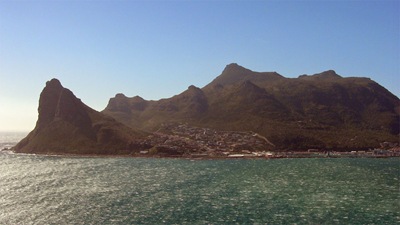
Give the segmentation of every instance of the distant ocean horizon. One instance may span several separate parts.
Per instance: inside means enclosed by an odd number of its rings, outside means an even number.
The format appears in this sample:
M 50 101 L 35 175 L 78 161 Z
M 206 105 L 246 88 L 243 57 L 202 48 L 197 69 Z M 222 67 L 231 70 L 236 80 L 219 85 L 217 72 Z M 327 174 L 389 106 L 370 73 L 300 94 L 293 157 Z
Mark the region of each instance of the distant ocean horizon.
M 14 146 L 21 140 L 25 137 L 26 137 L 29 132 L 30 131 L 0 131 L 0 150 L 2 150 L 6 148 L 10 148 Z
M 277 160 L 248 159 L 195 160 L 181 159 L 135 158 L 99 158 L 32 155 L 0 152 L 0 224 L 234 224 L 400 224 L 400 158 L 387 158 L 383 159 L 369 158 L 275 159 Z M 27 134 L 13 132 L 6 134 L 2 133 L 0 146 L 9 146 L 16 143 Z

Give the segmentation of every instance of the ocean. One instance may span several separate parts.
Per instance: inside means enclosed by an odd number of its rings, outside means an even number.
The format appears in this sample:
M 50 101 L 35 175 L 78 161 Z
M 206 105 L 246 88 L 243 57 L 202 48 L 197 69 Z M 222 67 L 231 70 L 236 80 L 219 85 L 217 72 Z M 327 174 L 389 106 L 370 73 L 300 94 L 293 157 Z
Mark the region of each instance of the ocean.
M 272 160 L 256 159 L 193 160 L 183 159 L 137 158 L 98 158 L 31 155 L 2 152 L 0 156 L 0 224 L 400 224 L 400 158 L 343 158 L 277 159 Z M 23 136 L 5 139 L 6 134 L 2 133 L 0 147 L 13 145 Z

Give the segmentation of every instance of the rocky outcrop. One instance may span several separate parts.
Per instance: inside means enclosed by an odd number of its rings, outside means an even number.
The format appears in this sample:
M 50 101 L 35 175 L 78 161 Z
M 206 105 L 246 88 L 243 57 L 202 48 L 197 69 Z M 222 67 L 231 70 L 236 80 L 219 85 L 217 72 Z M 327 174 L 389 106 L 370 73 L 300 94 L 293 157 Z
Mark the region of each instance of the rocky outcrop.
M 264 82 L 272 82 L 284 79 L 283 76 L 275 72 L 256 72 L 243 67 L 235 63 L 233 63 L 226 66 L 222 73 L 211 82 L 203 88 L 207 91 L 209 88 L 219 84 L 224 86 L 237 84 L 246 81 L 252 81 L 253 83 Z
M 164 99 L 153 103 L 153 109 L 160 110 L 165 110 L 175 111 L 180 114 L 186 114 L 192 116 L 196 116 L 197 114 L 205 112 L 208 108 L 208 104 L 207 99 L 203 91 L 199 88 L 192 85 L 188 87 L 188 89 L 180 94 L 173 97 L 169 99 Z
M 60 153 L 83 154 L 128 154 L 132 149 L 132 143 L 136 140 L 144 136 L 144 132 L 139 132 L 116 121 L 112 118 L 104 115 L 94 110 L 87 106 L 68 89 L 64 88 L 56 78 L 48 81 L 40 96 L 38 112 L 38 119 L 34 130 L 29 133 L 27 137 L 17 144 L 14 148 L 15 152 L 36 153 Z
M 130 98 L 126 97 L 124 94 L 118 93 L 115 97 L 110 99 L 106 109 L 110 111 L 122 112 L 129 113 L 132 111 L 142 111 L 147 107 L 148 103 L 148 102 L 139 96 L 134 96 L 136 97 Z
M 338 79 L 342 78 L 341 76 L 337 74 L 334 70 L 327 70 L 329 71 L 324 71 L 324 72 L 312 75 L 303 75 L 299 76 L 299 78 L 304 79 L 325 80 L 334 79 Z

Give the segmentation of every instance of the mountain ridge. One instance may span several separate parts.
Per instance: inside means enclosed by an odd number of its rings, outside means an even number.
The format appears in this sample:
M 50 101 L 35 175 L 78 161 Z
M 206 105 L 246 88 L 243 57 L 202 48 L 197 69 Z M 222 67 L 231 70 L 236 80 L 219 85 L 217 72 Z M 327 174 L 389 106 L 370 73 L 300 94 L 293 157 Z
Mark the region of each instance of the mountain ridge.
M 139 150 L 145 150 L 153 154 L 176 155 L 193 154 L 222 155 L 226 152 L 273 151 L 291 151 L 313 149 L 336 150 L 344 151 L 377 148 L 384 142 L 398 143 L 400 126 L 399 122 L 400 108 L 400 99 L 370 78 L 344 77 L 331 70 L 311 75 L 303 75 L 296 78 L 287 78 L 275 72 L 255 72 L 235 64 L 228 64 L 220 75 L 202 88 L 191 85 L 185 90 L 171 97 L 154 101 L 146 100 L 139 96 L 128 97 L 120 92 L 110 99 L 106 108 L 100 113 L 86 105 L 68 89 L 63 87 L 58 79 L 53 79 L 47 82 L 39 97 L 38 119 L 34 129 L 14 147 L 15 152 L 54 154 L 81 154 L 124 155 L 139 154 Z
M 150 106 L 143 111 L 133 110 L 123 116 L 109 110 L 108 105 L 102 112 L 109 115 L 126 124 L 150 131 L 156 129 L 162 124 L 167 122 L 186 123 L 196 126 L 210 127 L 220 130 L 250 130 L 260 133 L 276 144 L 277 148 L 285 149 L 330 148 L 334 147 L 343 149 L 358 148 L 371 148 L 379 146 L 379 142 L 391 140 L 395 142 L 398 140 L 400 99 L 369 78 L 347 77 L 340 76 L 333 69 L 310 75 L 303 75 L 296 78 L 287 78 L 275 72 L 256 72 L 234 63 L 227 65 L 219 76 L 200 89 L 203 95 L 202 106 L 200 111 L 193 110 L 195 106 L 190 107 L 190 102 L 181 102 L 177 99 L 185 99 L 186 91 L 167 99 L 156 101 L 146 101 Z M 360 136 L 366 139 L 356 143 L 351 141 L 350 136 Z M 187 104 L 185 108 L 181 106 Z

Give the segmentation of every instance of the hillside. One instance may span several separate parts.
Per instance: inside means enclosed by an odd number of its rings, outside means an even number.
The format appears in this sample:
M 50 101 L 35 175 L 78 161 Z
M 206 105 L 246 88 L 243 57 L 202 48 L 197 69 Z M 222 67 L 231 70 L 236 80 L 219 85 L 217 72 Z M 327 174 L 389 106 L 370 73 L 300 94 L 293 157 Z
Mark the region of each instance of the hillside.
M 14 151 L 28 153 L 43 153 L 58 154 L 62 153 L 79 154 L 127 154 L 140 146 L 135 146 L 135 141 L 145 137 L 145 133 L 136 130 L 120 123 L 112 118 L 94 110 L 87 106 L 69 90 L 63 87 L 57 79 L 53 79 L 48 81 L 40 96 L 38 112 L 38 119 L 35 128 L 21 141 L 14 147 Z
M 348 150 L 353 149 L 362 149 L 378 147 L 380 143 L 385 141 L 398 142 L 399 126 L 400 99 L 369 78 L 343 77 L 332 70 L 312 75 L 302 75 L 297 78 L 287 78 L 275 72 L 258 72 L 252 71 L 236 64 L 228 64 L 220 75 L 203 88 L 191 86 L 183 92 L 170 98 L 157 101 L 148 101 L 138 96 L 130 98 L 122 94 L 118 94 L 110 100 L 103 113 L 133 128 L 137 128 L 149 131 L 157 131 L 164 123 L 184 123 L 192 126 L 213 128 L 217 130 L 248 131 L 260 133 L 273 143 L 277 149 L 298 150 L 311 148 Z

